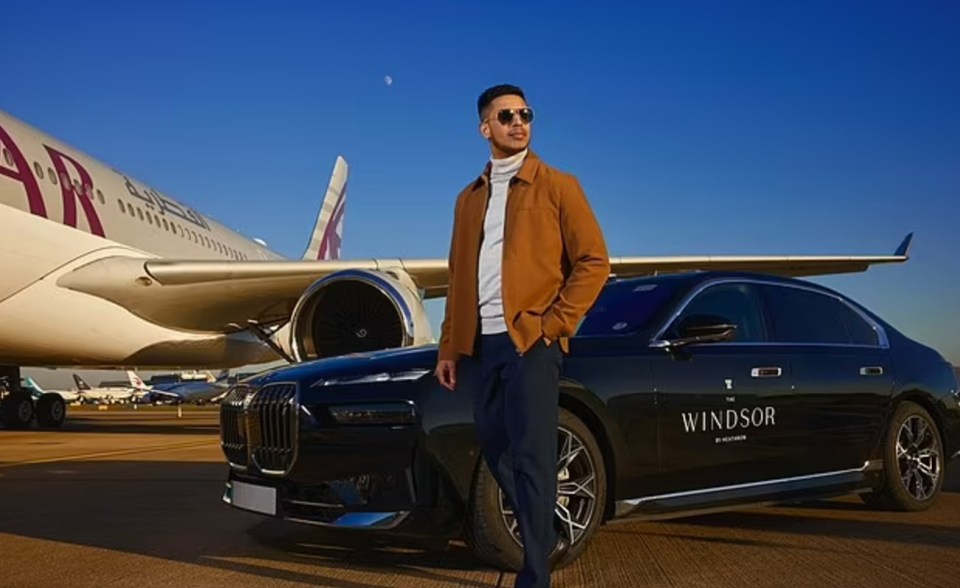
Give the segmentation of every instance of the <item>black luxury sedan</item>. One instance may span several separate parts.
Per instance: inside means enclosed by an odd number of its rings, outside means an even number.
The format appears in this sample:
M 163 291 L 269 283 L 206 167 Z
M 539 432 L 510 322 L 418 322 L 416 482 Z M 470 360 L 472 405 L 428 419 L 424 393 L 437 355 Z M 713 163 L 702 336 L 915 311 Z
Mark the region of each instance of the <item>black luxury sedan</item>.
M 569 546 L 554 559 L 558 568 L 579 556 L 601 524 L 617 518 L 663 518 L 762 504 L 796 501 L 856 493 L 872 506 L 910 511 L 929 508 L 942 488 L 946 465 L 960 454 L 960 389 L 952 366 L 936 351 L 907 337 L 863 306 L 828 288 L 799 279 L 729 272 L 695 272 L 610 281 L 572 339 L 561 377 L 557 515 Z M 510 508 L 479 455 L 474 439 L 470 397 L 441 388 L 434 376 L 435 345 L 364 353 L 283 367 L 237 384 L 221 404 L 221 442 L 230 467 L 223 500 L 235 507 L 308 524 L 373 532 L 462 537 L 480 558 L 501 569 L 517 570 L 522 556 L 521 539 Z

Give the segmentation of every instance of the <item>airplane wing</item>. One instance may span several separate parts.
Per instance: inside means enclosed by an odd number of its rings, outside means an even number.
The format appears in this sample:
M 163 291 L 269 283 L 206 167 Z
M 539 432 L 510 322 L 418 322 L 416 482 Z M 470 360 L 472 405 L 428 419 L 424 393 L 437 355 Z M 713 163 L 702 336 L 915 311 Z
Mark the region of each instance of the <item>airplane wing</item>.
M 339 271 L 361 269 L 388 272 L 406 272 L 421 291 L 424 298 L 445 296 L 447 284 L 447 263 L 445 259 L 410 260 L 390 259 L 313 261 L 307 260 L 283 261 L 198 261 L 117 257 L 103 258 L 79 267 L 57 279 L 58 285 L 112 301 L 144 319 L 168 327 L 190 331 L 227 332 L 242 329 L 251 319 L 263 324 L 284 323 L 290 316 L 300 296 L 314 281 Z M 795 277 L 863 272 L 873 265 L 907 262 L 913 233 L 907 235 L 893 255 L 836 256 L 681 256 L 611 257 L 611 272 L 616 278 L 695 270 L 726 270 L 749 271 Z

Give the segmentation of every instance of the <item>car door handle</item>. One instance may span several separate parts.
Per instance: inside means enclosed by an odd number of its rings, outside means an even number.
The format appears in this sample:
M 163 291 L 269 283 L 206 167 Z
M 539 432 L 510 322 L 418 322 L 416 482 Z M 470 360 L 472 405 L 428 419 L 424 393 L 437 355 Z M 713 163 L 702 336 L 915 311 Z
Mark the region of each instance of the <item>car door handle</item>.
M 780 377 L 782 374 L 782 369 L 779 367 L 756 367 L 751 369 L 751 377 L 756 378 L 763 378 Z
M 860 376 L 874 376 L 883 374 L 883 368 L 879 366 L 866 366 L 860 368 Z

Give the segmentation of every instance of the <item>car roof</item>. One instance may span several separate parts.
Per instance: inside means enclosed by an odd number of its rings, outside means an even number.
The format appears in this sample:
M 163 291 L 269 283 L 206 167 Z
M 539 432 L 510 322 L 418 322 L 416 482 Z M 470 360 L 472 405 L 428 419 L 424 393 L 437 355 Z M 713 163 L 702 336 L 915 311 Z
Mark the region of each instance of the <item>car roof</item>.
M 691 286 L 705 282 L 720 279 L 760 280 L 766 282 L 788 285 L 801 285 L 805 287 L 812 288 L 825 292 L 834 293 L 831 289 L 816 283 L 791 277 L 755 272 L 712 270 L 708 271 L 693 271 L 615 279 L 610 283 L 630 284 L 674 282 L 680 285 Z

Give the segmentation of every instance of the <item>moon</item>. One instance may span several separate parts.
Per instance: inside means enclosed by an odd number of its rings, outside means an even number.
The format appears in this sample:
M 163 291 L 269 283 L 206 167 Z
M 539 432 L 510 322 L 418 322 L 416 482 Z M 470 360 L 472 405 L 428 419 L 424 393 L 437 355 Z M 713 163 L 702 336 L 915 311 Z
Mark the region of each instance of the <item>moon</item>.
M 384 77 L 384 81 L 387 86 L 391 86 L 393 82 L 393 78 L 390 76 L 388 75 Z

